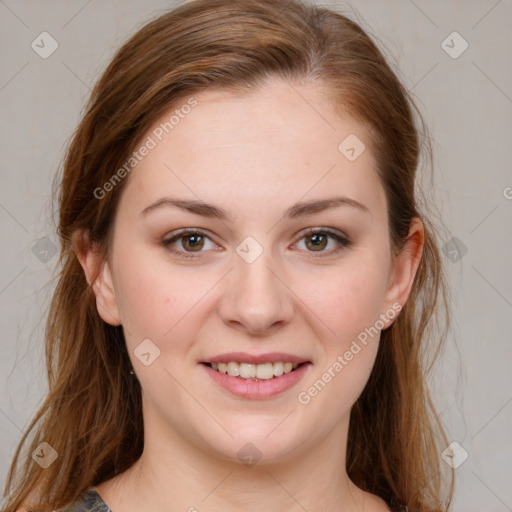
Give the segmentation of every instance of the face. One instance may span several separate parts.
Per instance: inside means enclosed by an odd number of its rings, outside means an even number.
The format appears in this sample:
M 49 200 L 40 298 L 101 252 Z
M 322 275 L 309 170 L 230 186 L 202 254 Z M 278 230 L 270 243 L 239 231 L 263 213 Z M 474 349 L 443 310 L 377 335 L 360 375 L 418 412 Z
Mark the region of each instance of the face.
M 372 155 L 359 144 L 369 145 L 363 128 L 348 117 L 339 117 L 314 85 L 293 86 L 276 80 L 250 95 L 238 96 L 211 90 L 193 96 L 198 102 L 165 133 L 160 123 L 168 122 L 175 109 L 163 115 L 142 140 L 152 146 L 130 174 L 116 214 L 111 257 L 94 284 L 99 314 L 110 324 L 122 324 L 132 363 L 143 390 L 145 433 L 179 442 L 225 459 L 241 459 L 245 455 L 281 462 L 346 433 L 351 406 L 363 390 L 376 357 L 381 329 L 389 327 L 408 295 L 419 255 L 407 251 L 394 258 L 389 236 L 386 198 Z

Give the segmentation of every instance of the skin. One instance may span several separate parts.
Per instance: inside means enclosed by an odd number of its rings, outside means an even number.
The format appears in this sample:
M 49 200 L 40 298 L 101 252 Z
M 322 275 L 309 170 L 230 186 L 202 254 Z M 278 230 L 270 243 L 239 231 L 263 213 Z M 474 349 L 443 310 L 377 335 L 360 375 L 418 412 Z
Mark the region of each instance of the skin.
M 199 104 L 131 171 L 117 211 L 110 261 L 102 261 L 92 246 L 77 248 L 77 254 L 96 295 L 98 312 L 105 322 L 123 327 L 133 367 L 142 387 L 145 440 L 144 454 L 129 470 L 96 487 L 103 499 L 115 512 L 195 510 L 204 511 L 387 511 L 384 501 L 357 488 L 346 476 L 345 459 L 350 409 L 365 386 L 375 359 L 380 335 L 375 336 L 307 405 L 297 400 L 350 347 L 353 340 L 396 303 L 405 304 L 422 254 L 423 226 L 417 218 L 411 225 L 409 242 L 396 257 L 389 240 L 386 197 L 369 150 L 350 162 L 337 147 L 351 133 L 366 141 L 365 131 L 352 118 L 336 114 L 316 84 L 293 85 L 275 79 L 260 90 L 244 96 L 210 90 L 194 95 Z M 257 354 L 280 351 L 301 356 L 312 362 L 301 382 L 276 397 L 257 400 L 236 398 L 214 383 L 198 362 L 233 350 Z M 162 196 L 204 201 L 226 209 L 233 218 L 229 221 L 205 217 L 173 207 L 163 207 L 141 216 L 141 211 Z M 305 202 L 342 195 L 364 204 L 369 211 L 346 205 L 296 219 L 283 218 L 284 211 L 298 201 Z M 161 244 L 183 227 L 207 231 L 203 246 L 195 253 L 190 238 L 180 238 L 171 246 L 191 259 L 176 254 Z M 350 238 L 351 244 L 345 248 L 330 237 L 316 250 L 311 236 L 303 233 L 306 228 L 329 228 Z M 160 349 L 160 356 L 145 367 L 134 354 L 134 349 L 147 337 Z M 253 263 L 247 263 L 235 250 L 248 235 L 254 238 L 264 251 Z M 241 463 L 236 454 L 249 441 L 261 452 L 261 459 L 251 468 Z M 156 125 L 170 117 L 167 112 Z M 91 282 L 96 268 L 100 274 Z

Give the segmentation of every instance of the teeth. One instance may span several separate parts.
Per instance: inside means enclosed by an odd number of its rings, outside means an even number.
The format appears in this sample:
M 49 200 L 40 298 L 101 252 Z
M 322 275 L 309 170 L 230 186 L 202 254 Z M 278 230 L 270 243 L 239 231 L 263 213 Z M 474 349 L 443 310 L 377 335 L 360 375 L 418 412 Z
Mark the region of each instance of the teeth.
M 260 380 L 268 380 L 289 373 L 298 367 L 300 363 L 284 362 L 267 363 L 259 364 L 232 362 L 234 361 L 226 363 L 211 363 L 212 370 L 213 369 L 228 375 L 245 379 Z
M 274 376 L 279 376 L 283 375 L 284 371 L 284 363 L 282 362 L 277 362 L 273 364 L 273 372 Z
M 273 372 L 273 364 L 271 363 L 264 363 L 266 364 L 261 364 L 257 365 L 256 370 L 256 376 L 258 379 L 262 379 L 266 380 L 270 379 L 274 377 Z
M 227 365 L 227 373 L 230 375 L 235 376 L 239 376 L 240 374 L 240 369 L 239 365 L 235 362 L 229 362 Z
M 255 364 L 250 364 L 242 363 L 238 365 L 236 364 L 238 363 L 233 363 L 231 364 L 239 366 L 239 373 L 240 377 L 247 379 L 256 377 L 256 371 L 257 369 Z

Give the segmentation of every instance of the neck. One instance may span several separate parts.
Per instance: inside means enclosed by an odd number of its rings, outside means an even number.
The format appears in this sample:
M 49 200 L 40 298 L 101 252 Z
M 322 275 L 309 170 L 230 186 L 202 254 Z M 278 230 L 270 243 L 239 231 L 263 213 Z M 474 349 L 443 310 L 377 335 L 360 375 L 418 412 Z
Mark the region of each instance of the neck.
M 265 462 L 265 457 L 252 466 L 223 458 L 215 453 L 207 453 L 175 431 L 170 432 L 161 423 L 161 428 L 157 428 L 158 422 L 151 421 L 152 429 L 145 429 L 145 442 L 143 455 L 128 470 L 109 481 L 97 486 L 98 492 L 111 509 L 121 512 L 159 511 L 216 512 L 278 510 L 285 512 L 322 511 L 334 511 L 353 512 L 367 509 L 363 506 L 369 497 L 349 480 L 345 468 L 346 443 L 348 430 L 348 420 L 333 429 L 327 437 L 306 447 L 302 446 L 299 454 L 273 462 Z

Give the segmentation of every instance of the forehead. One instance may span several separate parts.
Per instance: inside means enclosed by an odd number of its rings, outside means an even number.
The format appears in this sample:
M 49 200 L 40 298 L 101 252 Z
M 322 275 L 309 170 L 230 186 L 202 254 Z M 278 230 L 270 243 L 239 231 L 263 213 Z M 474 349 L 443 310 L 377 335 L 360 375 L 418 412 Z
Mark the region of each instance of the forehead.
M 374 202 L 382 195 L 373 157 L 368 149 L 369 143 L 366 131 L 350 117 L 337 114 L 321 88 L 312 84 L 302 85 L 276 80 L 248 94 L 236 95 L 226 91 L 208 90 L 186 97 L 164 113 L 148 131 L 142 142 L 151 140 L 152 147 L 131 172 L 123 199 L 142 207 L 166 192 L 190 199 L 218 202 L 232 203 L 233 208 L 243 208 L 244 204 L 255 206 L 274 200 L 294 202 L 307 194 L 310 199 L 337 191 L 363 202 Z

